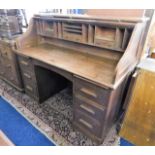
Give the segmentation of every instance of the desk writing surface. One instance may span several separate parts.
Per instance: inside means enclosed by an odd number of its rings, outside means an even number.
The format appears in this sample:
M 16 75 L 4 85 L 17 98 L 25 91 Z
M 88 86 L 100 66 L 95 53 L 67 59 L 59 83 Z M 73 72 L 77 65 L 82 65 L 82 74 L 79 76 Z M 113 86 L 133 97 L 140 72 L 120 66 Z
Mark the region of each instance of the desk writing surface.
M 39 60 L 48 64 L 64 70 L 87 79 L 100 84 L 103 85 L 111 85 L 113 84 L 114 72 L 117 62 L 117 61 L 101 58 L 94 57 L 90 56 L 86 53 L 82 53 L 78 51 L 74 51 L 69 49 L 66 49 L 51 45 L 47 44 L 43 44 L 35 47 L 31 47 L 23 49 L 22 50 L 17 52 L 35 59 Z

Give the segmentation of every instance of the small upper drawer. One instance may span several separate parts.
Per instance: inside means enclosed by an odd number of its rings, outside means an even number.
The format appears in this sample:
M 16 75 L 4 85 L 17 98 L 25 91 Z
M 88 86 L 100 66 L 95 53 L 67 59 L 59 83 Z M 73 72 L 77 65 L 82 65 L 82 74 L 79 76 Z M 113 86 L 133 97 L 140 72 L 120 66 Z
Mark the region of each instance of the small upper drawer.
M 95 85 L 96 84 L 93 84 L 83 79 L 74 76 L 74 90 L 75 92 L 73 93 L 81 95 L 88 98 L 89 99 L 93 101 L 103 105 L 106 106 L 109 100 L 110 92 L 108 89 L 105 89 Z
M 87 29 L 86 25 L 79 23 L 71 23 L 67 22 L 62 24 L 63 39 L 64 39 L 77 42 L 86 43 L 87 41 Z
M 22 70 L 26 70 L 32 72 L 33 72 L 33 65 L 31 59 L 29 57 L 21 56 L 18 55 L 18 61 L 20 66 Z
M 103 26 L 95 26 L 95 29 L 94 44 L 97 46 L 111 48 L 121 49 L 121 47 L 123 39 L 123 32 L 124 30 L 117 28 L 107 28 Z
M 57 37 L 57 23 L 53 21 L 48 21 L 44 20 L 46 21 L 41 20 L 37 20 L 36 22 L 37 30 L 38 35 L 42 35 L 48 37 Z

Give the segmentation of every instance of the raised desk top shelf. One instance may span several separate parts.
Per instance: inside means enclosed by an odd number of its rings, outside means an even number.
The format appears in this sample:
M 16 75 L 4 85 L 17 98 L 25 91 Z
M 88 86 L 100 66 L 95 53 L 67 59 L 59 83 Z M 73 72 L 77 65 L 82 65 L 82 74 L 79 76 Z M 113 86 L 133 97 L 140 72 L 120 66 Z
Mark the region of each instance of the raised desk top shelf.
M 134 68 L 138 61 L 140 56 L 140 51 L 138 49 L 146 22 L 146 20 L 138 19 L 117 19 L 107 18 L 103 19 L 99 18 L 92 18 L 88 16 L 79 16 L 47 15 L 35 15 L 32 19 L 29 28 L 25 34 L 17 39 L 17 47 L 16 52 L 28 56 L 46 63 L 91 81 L 101 86 L 111 88 L 116 88 L 123 80 L 130 71 Z

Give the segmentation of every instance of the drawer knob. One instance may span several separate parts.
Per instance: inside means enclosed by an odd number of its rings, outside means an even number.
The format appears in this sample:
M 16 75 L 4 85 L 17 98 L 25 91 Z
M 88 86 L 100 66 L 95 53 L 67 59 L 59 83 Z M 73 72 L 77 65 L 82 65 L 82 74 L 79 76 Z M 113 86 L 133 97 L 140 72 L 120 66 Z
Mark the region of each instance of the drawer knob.
M 94 115 L 96 113 L 90 108 L 89 108 L 86 106 L 82 104 L 81 103 L 80 107 L 90 113 Z
M 97 97 L 96 93 L 95 93 L 90 90 L 86 88 L 82 88 L 80 89 L 81 91 L 82 92 L 86 94 L 94 97 L 97 98 Z
M 94 127 L 89 123 L 86 121 L 82 119 L 79 119 L 79 122 L 91 129 Z
M 27 85 L 26 88 L 31 91 L 33 91 L 33 88 Z

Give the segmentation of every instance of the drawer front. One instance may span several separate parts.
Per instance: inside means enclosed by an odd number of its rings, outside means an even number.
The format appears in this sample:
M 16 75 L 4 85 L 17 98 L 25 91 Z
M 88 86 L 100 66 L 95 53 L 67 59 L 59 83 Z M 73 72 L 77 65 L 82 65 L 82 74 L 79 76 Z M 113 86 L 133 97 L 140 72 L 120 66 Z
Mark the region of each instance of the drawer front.
M 78 42 L 83 42 L 84 44 L 87 40 L 87 33 L 86 26 L 84 24 L 76 23 L 63 23 L 62 26 L 63 38 L 67 40 Z
M 109 100 L 110 92 L 110 91 L 103 88 L 97 86 L 93 84 L 88 82 L 85 80 L 75 77 L 74 78 L 74 93 L 86 97 L 91 100 L 98 103 L 103 105 L 106 106 Z
M 25 77 L 22 75 L 24 84 L 25 92 L 32 97 L 36 97 L 34 98 L 38 97 L 37 89 L 36 82 L 37 81 L 31 80 L 30 79 Z
M 49 37 L 57 37 L 57 23 L 52 21 L 47 21 L 37 20 L 36 22 L 37 34 L 39 35 L 43 35 Z
M 88 115 L 92 118 L 96 119 L 97 120 L 102 124 L 103 123 L 106 110 L 104 106 L 102 106 L 97 103 L 93 102 L 90 105 L 91 100 L 90 102 L 87 98 L 82 98 L 82 97 L 77 95 L 77 96 L 74 97 L 74 106 L 75 110 L 78 110 Z
M 27 70 L 22 70 L 22 74 L 21 72 L 23 79 L 27 80 L 25 81 L 30 81 L 31 83 L 36 81 L 35 78 L 35 73 L 33 72 L 31 72 Z
M 94 135 L 98 137 L 102 136 L 101 135 L 102 127 L 100 123 L 95 119 L 94 119 L 91 117 L 90 117 L 81 111 L 77 110 L 76 109 L 74 116 L 74 122 L 78 127 L 79 125 L 79 128 L 83 129 L 83 132 L 87 132 L 88 131 Z
M 95 39 L 95 45 L 99 46 L 104 47 L 114 48 L 115 44 L 115 43 L 111 41 L 107 41 L 100 39 Z
M 21 70 L 25 70 L 33 73 L 33 65 L 31 59 L 27 57 L 22 56 L 18 56 L 18 59 Z
M 37 91 L 36 87 L 34 87 L 25 83 L 24 82 L 24 86 L 26 94 L 27 94 L 32 97 L 35 98 L 37 98 L 38 97 L 37 92 Z
M 39 96 L 37 94 L 37 86 L 35 78 L 33 74 L 28 72 L 29 71 L 22 70 L 22 77 L 24 84 L 25 92 L 29 95 L 33 97 Z

